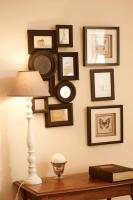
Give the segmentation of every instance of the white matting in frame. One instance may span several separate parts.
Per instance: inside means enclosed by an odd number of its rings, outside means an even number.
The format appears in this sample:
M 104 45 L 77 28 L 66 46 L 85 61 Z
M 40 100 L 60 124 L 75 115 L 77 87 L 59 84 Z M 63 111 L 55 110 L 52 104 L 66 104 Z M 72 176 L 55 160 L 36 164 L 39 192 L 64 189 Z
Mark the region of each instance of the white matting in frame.
M 94 70 L 90 70 L 91 89 L 91 100 L 94 101 L 113 100 L 115 99 L 114 82 L 114 70 L 112 69 L 96 69 Z
M 111 92 L 110 77 L 110 73 L 108 72 L 106 73 L 102 73 L 98 74 L 100 73 L 95 73 L 94 77 L 95 79 L 95 96 L 98 97 L 107 97 L 111 96 Z

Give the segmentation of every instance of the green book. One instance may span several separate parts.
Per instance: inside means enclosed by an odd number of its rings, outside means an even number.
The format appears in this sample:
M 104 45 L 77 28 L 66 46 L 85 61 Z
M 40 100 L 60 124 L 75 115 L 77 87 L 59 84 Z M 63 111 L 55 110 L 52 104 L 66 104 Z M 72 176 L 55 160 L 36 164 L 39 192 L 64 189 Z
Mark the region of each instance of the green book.
M 90 176 L 111 182 L 123 181 L 124 180 L 133 179 L 133 168 L 131 168 L 127 167 L 114 164 L 108 164 L 106 165 L 90 166 L 89 168 L 89 172 Z

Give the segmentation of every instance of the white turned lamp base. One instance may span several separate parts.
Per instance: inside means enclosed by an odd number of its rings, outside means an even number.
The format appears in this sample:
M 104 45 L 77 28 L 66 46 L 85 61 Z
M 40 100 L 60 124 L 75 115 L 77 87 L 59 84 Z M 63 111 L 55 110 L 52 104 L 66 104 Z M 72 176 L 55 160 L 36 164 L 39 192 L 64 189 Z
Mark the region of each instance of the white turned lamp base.
M 30 185 L 34 185 L 41 184 L 42 183 L 42 179 L 38 176 L 37 175 L 35 176 L 29 177 L 23 182 L 26 184 Z
M 32 98 L 30 97 L 28 97 L 26 98 L 27 102 L 27 118 L 26 116 L 28 125 L 27 134 L 27 139 L 28 155 L 28 178 L 24 181 L 26 185 L 27 184 L 34 185 L 41 184 L 42 182 L 41 178 L 37 175 L 36 164 L 36 159 L 34 147 L 34 135 L 32 131 L 31 125 L 31 121 L 33 117 L 32 110 Z

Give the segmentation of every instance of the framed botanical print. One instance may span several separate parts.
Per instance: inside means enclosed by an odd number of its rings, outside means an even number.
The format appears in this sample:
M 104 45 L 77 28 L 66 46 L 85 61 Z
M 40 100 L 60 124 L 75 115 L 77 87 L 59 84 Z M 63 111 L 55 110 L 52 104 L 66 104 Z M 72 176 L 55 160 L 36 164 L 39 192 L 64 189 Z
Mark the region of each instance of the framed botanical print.
M 54 30 L 29 30 L 27 31 L 28 37 L 28 53 L 30 54 L 35 51 L 38 50 L 45 50 L 53 52 L 57 52 L 56 35 L 56 31 Z
M 118 143 L 122 143 L 123 141 L 123 105 L 116 105 L 114 106 L 103 106 L 91 107 L 87 107 L 87 138 L 88 144 L 89 146 L 96 145 L 109 144 Z
M 119 45 L 119 27 L 83 27 L 83 65 L 86 66 L 107 66 L 118 65 L 120 64 Z
M 78 56 L 78 52 L 62 52 L 58 53 L 58 78 L 60 81 L 71 80 L 78 80 L 79 78 L 79 69 Z
M 71 25 L 56 25 L 56 29 L 57 41 L 57 46 L 60 47 L 73 47 L 73 26 Z
M 64 126 L 73 125 L 73 105 L 71 103 L 68 103 L 64 104 L 54 104 L 48 105 L 48 113 L 45 113 L 45 126 L 46 128 L 51 127 Z
M 114 70 L 112 69 L 96 69 L 94 70 L 90 70 L 90 74 L 91 88 L 91 100 L 94 101 L 112 100 L 116 99 L 115 98 L 114 85 Z

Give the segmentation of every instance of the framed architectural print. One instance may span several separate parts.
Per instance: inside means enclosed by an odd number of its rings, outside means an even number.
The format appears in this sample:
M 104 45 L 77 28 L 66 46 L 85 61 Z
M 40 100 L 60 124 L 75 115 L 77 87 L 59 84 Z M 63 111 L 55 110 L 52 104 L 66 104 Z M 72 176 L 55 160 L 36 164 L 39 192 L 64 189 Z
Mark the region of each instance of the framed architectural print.
M 34 99 L 33 97 L 32 103 L 32 107 L 33 113 L 44 113 L 48 112 L 48 98 L 46 97 L 35 97 Z
M 53 52 L 57 52 L 56 35 L 56 31 L 54 30 L 29 30 L 27 31 L 28 35 L 28 53 L 30 54 L 37 50 L 45 50 Z
M 70 103 L 66 104 L 56 104 L 48 105 L 48 113 L 45 113 L 45 124 L 46 128 L 51 127 L 64 126 L 73 125 L 73 105 Z
M 79 78 L 79 69 L 78 56 L 78 52 L 62 52 L 58 53 L 58 78 L 60 81 L 71 80 L 78 80 Z
M 64 82 L 59 82 L 56 87 L 56 98 L 60 101 L 64 103 L 68 103 L 72 101 L 75 97 L 76 93 L 76 89 L 74 85 L 72 85 L 74 84 L 68 81 L 62 81 Z
M 109 144 L 118 143 L 122 143 L 123 141 L 123 105 L 115 105 L 113 106 L 103 106 L 91 107 L 87 107 L 87 136 L 88 144 L 89 146 L 96 145 Z
M 94 101 L 112 100 L 116 99 L 115 98 L 114 85 L 114 70 L 112 69 L 96 69 L 94 70 L 90 70 L 90 74 L 91 88 L 91 100 Z
M 83 65 L 86 66 L 107 66 L 118 65 L 120 64 L 119 45 L 119 27 L 83 27 Z
M 71 25 L 56 25 L 57 42 L 57 46 L 60 47 L 73 47 L 73 26 Z

